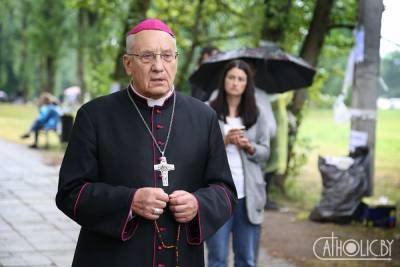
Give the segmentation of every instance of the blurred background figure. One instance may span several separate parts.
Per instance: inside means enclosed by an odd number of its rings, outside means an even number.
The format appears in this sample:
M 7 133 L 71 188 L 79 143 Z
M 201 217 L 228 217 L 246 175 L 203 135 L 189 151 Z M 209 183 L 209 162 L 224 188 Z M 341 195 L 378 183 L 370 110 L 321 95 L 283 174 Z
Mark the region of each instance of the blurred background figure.
M 8 100 L 8 95 L 5 91 L 1 90 L 0 91 L 0 102 L 7 102 Z
M 219 50 L 218 48 L 214 46 L 205 46 L 201 51 L 200 56 L 198 59 L 197 63 L 197 67 L 204 63 L 207 59 L 216 54 L 220 51 Z M 191 92 L 192 92 L 192 96 L 202 101 L 206 101 L 209 100 L 209 93 L 205 92 L 202 88 L 193 85 Z
M 29 147 L 34 148 L 38 148 L 38 139 L 39 131 L 42 130 L 48 131 L 49 130 L 57 130 L 57 126 L 59 122 L 60 116 L 59 110 L 57 104 L 58 106 L 58 101 L 56 97 L 51 94 L 47 92 L 45 92 L 40 95 L 38 102 L 39 110 L 39 115 L 34 121 L 31 127 L 28 132 L 22 135 L 21 138 L 24 139 L 29 138 L 31 133 L 34 133 L 34 143 Z
M 209 45 L 211 46 L 207 46 L 202 49 L 200 56 L 198 60 L 197 65 L 199 66 L 203 63 L 210 57 L 218 53 L 219 51 L 219 49 L 217 47 L 213 46 Z
M 259 111 L 256 103 L 253 76 L 249 65 L 241 60 L 233 60 L 227 64 L 222 74 L 218 95 L 209 105 L 216 111 L 224 138 L 228 160 L 238 197 L 238 203 L 230 220 L 224 225 L 207 241 L 208 251 L 208 267 L 223 267 L 227 266 L 230 232 L 233 236 L 234 266 L 256 266 L 257 252 L 261 226 L 264 216 L 264 207 L 266 200 L 265 184 L 262 172 L 262 167 L 269 155 L 269 139 L 267 123 L 264 113 Z
M 13 103 L 16 104 L 24 104 L 26 102 L 26 98 L 23 90 L 20 89 L 16 91 L 14 96 L 13 99 Z
M 114 93 L 120 91 L 121 89 L 121 85 L 118 81 L 115 80 L 111 83 L 110 88 L 110 93 Z
M 66 88 L 63 93 L 63 107 L 62 109 L 64 114 L 70 114 L 75 112 L 79 106 L 80 105 L 81 89 L 80 87 L 76 86 L 71 86 L 73 87 Z

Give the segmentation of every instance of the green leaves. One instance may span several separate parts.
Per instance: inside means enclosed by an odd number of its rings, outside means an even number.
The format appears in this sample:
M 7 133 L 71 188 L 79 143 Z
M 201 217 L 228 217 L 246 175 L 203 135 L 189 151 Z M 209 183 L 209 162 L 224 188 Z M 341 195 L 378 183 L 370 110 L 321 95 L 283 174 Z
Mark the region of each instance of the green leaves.
M 0 4 L 0 88 L 10 91 L 15 91 L 21 88 L 27 91 L 28 95 L 38 94 L 46 83 L 46 58 L 54 58 L 55 83 L 54 90 L 56 94 L 66 87 L 80 84 L 82 78 L 78 78 L 77 69 L 80 69 L 88 90 L 92 96 L 107 93 L 113 78 L 119 79 L 123 87 L 127 80 L 122 78 L 125 74 L 115 67 L 121 63 L 121 55 L 127 27 L 131 27 L 144 17 L 156 17 L 166 21 L 176 34 L 180 58 L 178 87 L 189 93 L 187 78 L 196 67 L 196 62 L 202 47 L 209 45 L 217 46 L 222 50 L 229 50 L 244 47 L 257 47 L 262 39 L 276 42 L 286 51 L 298 54 L 313 14 L 315 0 L 195 0 L 191 1 L 183 0 L 166 1 L 162 0 L 145 1 L 121 0 L 37 0 L 33 1 L 23 0 L 19 1 L 3 0 Z M 345 27 L 355 23 L 357 0 L 336 0 L 332 15 L 332 29 L 326 38 L 320 66 L 329 73 L 336 64 L 331 61 L 346 55 L 353 43 L 351 30 Z M 83 15 L 83 20 L 79 20 L 79 14 Z

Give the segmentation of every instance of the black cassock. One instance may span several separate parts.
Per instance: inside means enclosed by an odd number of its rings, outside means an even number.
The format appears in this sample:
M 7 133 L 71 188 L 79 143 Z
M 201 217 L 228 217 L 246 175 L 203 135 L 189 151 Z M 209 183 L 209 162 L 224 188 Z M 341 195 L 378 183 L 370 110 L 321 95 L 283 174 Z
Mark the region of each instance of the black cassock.
M 146 100 L 136 95 L 129 89 L 98 98 L 82 106 L 78 113 L 60 171 L 60 177 L 56 202 L 58 207 L 68 216 L 82 226 L 73 261 L 73 266 L 89 267 L 94 266 L 119 267 L 176 266 L 175 249 L 163 248 L 156 231 L 154 222 L 137 216 L 130 218 L 129 213 L 134 193 L 140 187 L 160 187 L 169 194 L 176 190 L 183 190 L 193 193 L 198 200 L 199 208 L 198 214 L 191 222 L 181 225 L 178 247 L 180 267 L 204 266 L 203 242 L 228 220 L 231 215 L 236 202 L 236 193 L 228 164 L 222 137 L 215 112 L 203 103 L 195 99 L 176 92 L 176 108 L 169 141 L 165 154 L 169 163 L 175 165 L 175 170 L 169 172 L 169 187 L 163 187 L 159 172 L 154 170 L 154 165 L 159 163 L 160 154 L 129 98 L 128 93 L 132 96 L 162 149 L 166 140 L 173 104 L 173 96 L 169 97 L 162 106 L 148 107 Z M 178 225 L 167 207 L 158 221 L 161 237 L 166 245 L 175 245 L 176 241 Z

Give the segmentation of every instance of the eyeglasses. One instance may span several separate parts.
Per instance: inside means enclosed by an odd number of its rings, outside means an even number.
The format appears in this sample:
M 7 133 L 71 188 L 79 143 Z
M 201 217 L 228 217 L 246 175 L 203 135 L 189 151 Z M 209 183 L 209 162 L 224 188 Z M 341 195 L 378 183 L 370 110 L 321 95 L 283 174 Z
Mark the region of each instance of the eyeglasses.
M 169 63 L 176 59 L 179 54 L 177 52 L 173 53 L 167 52 L 158 54 L 150 52 L 148 52 L 141 54 L 127 53 L 127 55 L 135 56 L 138 57 L 141 62 L 146 64 L 154 62 L 156 60 L 156 56 L 159 55 L 164 62 L 168 62 Z

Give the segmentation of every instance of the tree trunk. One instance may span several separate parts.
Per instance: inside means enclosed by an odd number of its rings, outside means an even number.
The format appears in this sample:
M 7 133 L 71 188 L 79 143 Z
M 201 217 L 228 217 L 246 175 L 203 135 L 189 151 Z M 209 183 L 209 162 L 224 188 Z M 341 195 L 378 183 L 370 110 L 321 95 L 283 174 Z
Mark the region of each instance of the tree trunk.
M 312 66 L 316 66 L 323 47 L 324 39 L 329 30 L 330 20 L 330 16 L 333 6 L 334 0 L 318 0 L 315 6 L 312 20 L 309 27 L 308 33 L 304 41 L 299 55 Z M 287 167 L 285 173 L 285 175 L 281 178 L 286 179 L 289 173 L 291 162 L 295 157 L 293 149 L 297 139 L 297 133 L 302 121 L 301 111 L 308 96 L 307 89 L 302 89 L 295 91 L 290 110 L 296 118 L 295 125 L 290 125 L 292 126 L 289 132 L 289 139 L 288 150 Z M 284 184 L 284 181 L 280 181 L 280 184 Z
M 262 33 L 262 40 L 276 43 L 280 43 L 284 40 L 286 23 L 283 22 L 288 20 L 287 19 L 290 14 L 290 10 L 292 6 L 292 0 L 286 0 L 286 4 L 284 1 L 278 3 L 276 2 L 271 3 L 270 0 L 264 0 L 265 7 L 266 5 L 264 16 L 265 17 L 264 21 L 264 25 Z M 276 19 L 280 18 L 281 23 L 272 24 L 276 27 L 272 27 L 269 23 L 271 19 Z
M 0 61 L 0 75 L 3 75 L 4 63 L 5 62 L 2 62 L 4 58 L 4 53 L 5 49 L 4 49 L 5 47 L 3 39 L 3 26 L 1 22 L 0 23 L 0 59 L 2 59 L 2 61 Z M 4 84 L 0 84 L 2 87 L 3 85 Z M 1 83 L 3 81 L 1 80 L 0 80 Z
M 176 84 L 177 84 L 177 88 L 182 88 L 184 79 L 187 75 L 186 74 L 188 73 L 190 65 L 193 60 L 194 54 L 194 52 L 196 48 L 199 44 L 200 20 L 201 21 L 204 0 L 199 0 L 199 2 L 196 11 L 196 15 L 193 26 L 191 31 L 192 35 L 191 40 L 192 40 L 192 44 L 185 58 L 186 58 L 185 64 L 183 66 L 178 77 L 179 77 Z
M 378 96 L 378 84 L 380 57 L 379 55 L 380 41 L 381 19 L 383 8 L 382 0 L 360 0 L 359 19 L 359 26 L 363 28 L 364 32 L 364 41 L 363 61 L 355 65 L 352 101 L 352 108 L 359 111 L 361 116 L 352 116 L 351 123 L 351 130 L 361 131 L 368 134 L 367 145 L 369 149 L 370 163 L 370 177 L 368 190 L 368 194 L 372 196 L 373 190 L 374 164 L 375 152 L 375 134 L 377 114 L 376 113 L 376 103 Z
M 262 47 L 263 43 L 272 42 L 278 44 L 283 42 L 285 38 L 285 25 L 284 21 L 286 21 L 290 14 L 290 10 L 292 6 L 292 0 L 287 0 L 286 4 L 282 1 L 283 2 L 272 2 L 269 0 L 264 0 L 265 7 L 264 20 L 264 24 L 262 33 L 262 37 L 260 43 Z M 271 181 L 281 192 L 285 192 L 284 184 L 286 179 L 286 175 L 277 174 L 273 174 Z M 275 23 L 271 24 L 270 20 L 279 18 L 280 23 Z M 278 119 L 274 113 L 274 115 L 278 123 Z M 288 122 L 285 119 L 283 123 Z M 286 154 L 286 149 L 285 151 L 281 151 Z M 282 138 L 281 136 L 277 138 Z M 283 132 L 286 134 L 286 131 Z
M 28 76 L 27 65 L 25 64 L 21 64 L 20 66 L 19 75 L 20 79 L 18 87 L 18 93 L 24 95 L 22 96 L 27 96 L 27 82 Z M 23 32 L 21 33 L 23 42 L 22 41 L 21 61 L 21 62 L 25 62 L 28 57 L 28 41 L 25 36 L 27 35 Z M 22 16 L 22 29 L 26 29 L 28 24 L 27 19 L 27 15 L 23 15 L 25 16 Z
M 300 53 L 300 57 L 307 61 L 310 65 L 315 66 L 317 65 L 318 59 L 322 49 L 325 36 L 329 29 L 330 19 L 330 15 L 333 5 L 334 0 L 318 0 L 315 7 L 314 12 L 313 18 L 310 25 L 307 35 L 301 49 Z M 302 89 L 295 92 L 294 96 L 292 112 L 296 115 L 300 112 L 308 96 L 307 89 Z
M 81 8 L 79 8 L 78 15 L 78 33 L 77 56 L 77 75 L 79 83 L 79 85 L 81 89 L 80 101 L 83 102 L 84 97 L 86 93 L 87 87 L 86 89 L 85 72 L 85 54 L 86 42 L 85 33 L 87 29 L 87 14 L 85 10 Z
M 128 13 L 128 17 L 125 21 L 124 28 L 119 41 L 119 51 L 115 60 L 116 64 L 115 65 L 115 69 L 113 77 L 114 81 L 122 83 L 121 82 L 126 78 L 126 74 L 123 66 L 122 59 L 125 52 L 126 35 L 129 31 L 133 25 L 146 18 L 146 14 L 150 6 L 150 0 L 145 0 L 141 1 L 131 1 Z
M 46 84 L 44 90 L 44 91 L 48 92 L 52 94 L 54 93 L 55 75 L 55 60 L 52 56 L 48 55 L 47 57 L 46 55 Z

